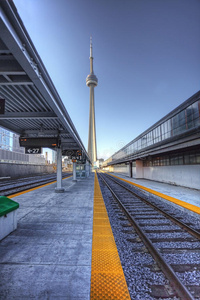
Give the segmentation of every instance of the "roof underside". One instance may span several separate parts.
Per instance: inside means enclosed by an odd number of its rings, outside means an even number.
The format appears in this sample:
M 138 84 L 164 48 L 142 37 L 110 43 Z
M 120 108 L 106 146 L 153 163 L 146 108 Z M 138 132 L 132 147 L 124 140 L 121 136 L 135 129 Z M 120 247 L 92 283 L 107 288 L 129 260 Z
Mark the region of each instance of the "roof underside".
M 32 42 L 22 22 L 12 1 L 7 0 L 1 1 L 0 8 L 1 12 L 0 23 L 0 99 L 5 99 L 5 114 L 0 114 L 0 126 L 12 131 L 24 137 L 60 137 L 63 153 L 71 149 L 81 149 L 89 160 L 88 155 L 72 121 L 57 92 Z

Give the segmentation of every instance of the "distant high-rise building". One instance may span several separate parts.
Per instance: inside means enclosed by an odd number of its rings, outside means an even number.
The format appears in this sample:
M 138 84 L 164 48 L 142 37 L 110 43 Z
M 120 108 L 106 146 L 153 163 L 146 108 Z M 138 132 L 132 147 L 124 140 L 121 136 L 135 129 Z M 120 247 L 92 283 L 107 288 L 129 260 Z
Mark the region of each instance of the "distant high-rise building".
M 57 157 L 57 152 L 53 150 L 52 151 L 52 163 L 56 163 Z
M 24 147 L 20 147 L 19 140 L 19 135 L 14 133 L 13 134 L 13 138 L 12 147 L 12 151 L 19 153 L 25 153 L 25 149 Z
M 0 128 L 0 149 L 17 152 L 18 153 L 25 153 L 24 148 L 20 147 L 19 142 L 19 135 L 16 134 L 5 129 L 1 127 Z
M 12 146 L 13 146 L 12 144 L 13 134 L 9 131 L 5 129 L 0 127 L 0 149 L 8 150 L 12 151 Z
M 90 73 L 87 77 L 86 80 L 86 84 L 90 89 L 90 104 L 89 123 L 89 127 L 88 146 L 88 154 L 91 160 L 93 166 L 97 159 L 97 154 L 96 137 L 95 118 L 95 112 L 94 93 L 94 87 L 96 87 L 98 83 L 98 79 L 97 78 L 94 74 L 93 67 L 93 53 L 92 42 L 92 38 L 90 38 Z
M 21 162 L 28 164 L 28 163 L 33 164 L 44 164 L 45 160 L 43 156 L 39 154 L 34 154 L 36 155 L 30 154 L 25 154 L 25 149 L 24 147 L 20 147 L 19 142 L 19 135 L 9 131 L 1 127 L 0 128 L 0 161 L 6 162 L 10 162 L 14 163 Z

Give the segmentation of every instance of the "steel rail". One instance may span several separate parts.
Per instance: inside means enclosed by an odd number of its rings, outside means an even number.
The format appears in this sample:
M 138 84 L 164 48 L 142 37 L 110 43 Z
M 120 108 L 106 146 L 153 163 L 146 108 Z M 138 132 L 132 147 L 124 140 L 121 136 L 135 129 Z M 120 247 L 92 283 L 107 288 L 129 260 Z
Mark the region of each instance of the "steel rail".
M 51 176 L 50 178 L 42 179 L 35 179 L 31 181 L 28 181 L 27 179 L 26 183 L 22 183 L 20 180 L 20 184 L 15 186 L 10 187 L 3 189 L 3 185 L 1 186 L 0 187 L 0 191 L 1 195 L 7 196 L 12 194 L 15 193 L 16 193 L 42 185 L 56 181 L 56 177 Z M 66 174 L 68 175 L 64 175 L 63 177 L 68 177 L 72 175 L 70 174 Z
M 147 200 L 138 195 L 133 191 L 127 187 L 122 184 L 124 183 L 121 183 L 110 176 L 106 174 L 106 176 L 108 176 L 108 178 L 122 187 L 138 198 L 145 203 L 161 213 L 175 223 L 181 227 L 185 230 L 187 231 L 196 238 L 200 240 L 200 233 L 194 229 L 190 227 L 186 224 L 171 215 L 155 205 L 156 204 L 151 203 Z
M 171 267 L 165 260 L 162 256 L 156 249 L 153 245 L 153 244 L 142 229 L 137 222 L 129 213 L 116 194 L 103 177 L 102 174 L 98 174 L 112 194 L 113 196 L 117 201 L 133 226 L 138 234 L 150 253 L 161 269 L 170 282 L 172 287 L 181 299 L 188 300 L 194 300 L 193 296 L 191 294 L 188 290 L 181 282 Z

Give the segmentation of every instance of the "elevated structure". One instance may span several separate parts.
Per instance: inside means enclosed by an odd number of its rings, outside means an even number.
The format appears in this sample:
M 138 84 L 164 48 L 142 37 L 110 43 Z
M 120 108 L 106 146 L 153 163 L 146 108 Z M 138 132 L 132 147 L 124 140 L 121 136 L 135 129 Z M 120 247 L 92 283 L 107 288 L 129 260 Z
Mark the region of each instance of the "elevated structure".
M 58 161 L 57 166 L 58 176 L 57 181 L 58 189 L 62 190 L 61 185 L 61 161 L 62 155 L 68 155 L 68 152 L 74 150 L 80 150 L 88 162 L 90 159 L 87 153 L 76 129 L 42 61 L 19 15 L 15 6 L 11 0 L 5 0 L 0 2 L 0 100 L 5 99 L 5 111 L 0 116 L 0 126 L 20 135 L 24 142 L 30 139 L 35 140 L 35 147 L 40 139 L 40 146 L 52 148 L 57 150 L 57 155 Z M 53 139 L 57 142 L 47 144 L 49 138 Z M 42 141 L 45 141 L 43 146 Z
M 97 156 L 96 137 L 95 118 L 95 111 L 94 92 L 94 87 L 96 87 L 98 83 L 98 80 L 94 73 L 93 68 L 93 53 L 92 42 L 92 38 L 90 38 L 90 73 L 87 77 L 86 80 L 86 84 L 90 89 L 90 104 L 89 123 L 89 127 L 88 146 L 88 154 L 90 158 L 93 165 L 97 160 Z
M 103 164 L 104 168 L 109 167 L 111 171 L 124 173 L 134 178 L 142 178 L 180 185 L 182 186 L 199 189 L 200 175 L 200 91 L 199 91 L 168 114 L 144 132 L 129 143 L 114 154 Z

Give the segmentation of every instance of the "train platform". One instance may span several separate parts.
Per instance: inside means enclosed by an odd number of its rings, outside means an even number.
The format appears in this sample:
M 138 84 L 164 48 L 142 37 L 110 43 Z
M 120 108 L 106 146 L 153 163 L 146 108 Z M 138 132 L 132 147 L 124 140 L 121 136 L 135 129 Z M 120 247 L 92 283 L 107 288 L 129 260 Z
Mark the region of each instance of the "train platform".
M 55 193 L 55 189 L 56 183 L 46 185 L 42 187 L 33 189 L 28 192 L 20 193 L 11 199 L 18 202 L 20 206 L 18 210 L 18 225 L 15 231 L 0 241 L 0 299 L 44 299 L 77 299 L 86 300 L 90 299 L 91 262 L 93 223 L 94 174 L 92 174 L 86 179 L 80 179 L 76 182 L 73 182 L 72 177 L 63 180 L 63 186 L 66 190 L 65 193 Z
M 121 178 L 121 179 L 130 183 L 134 185 L 135 187 L 140 189 L 144 191 L 144 193 L 147 193 L 155 195 L 155 196 L 170 202 L 182 209 L 186 209 L 187 212 L 195 213 L 200 214 L 200 190 L 192 189 L 183 187 L 160 182 L 143 179 L 134 179 L 122 174 L 112 172 L 108 174 L 112 175 Z
M 104 299 L 117 300 L 130 300 L 129 293 L 112 231 L 96 174 L 92 173 L 87 179 L 80 179 L 76 182 L 69 178 L 63 180 L 64 193 L 55 193 L 55 183 L 49 184 L 10 196 L 14 200 L 19 203 L 18 216 L 18 226 L 16 230 L 0 241 L 0 299 L 8 300 L 13 299 L 31 299 L 52 300 L 56 299 L 75 300 L 100 300 Z

